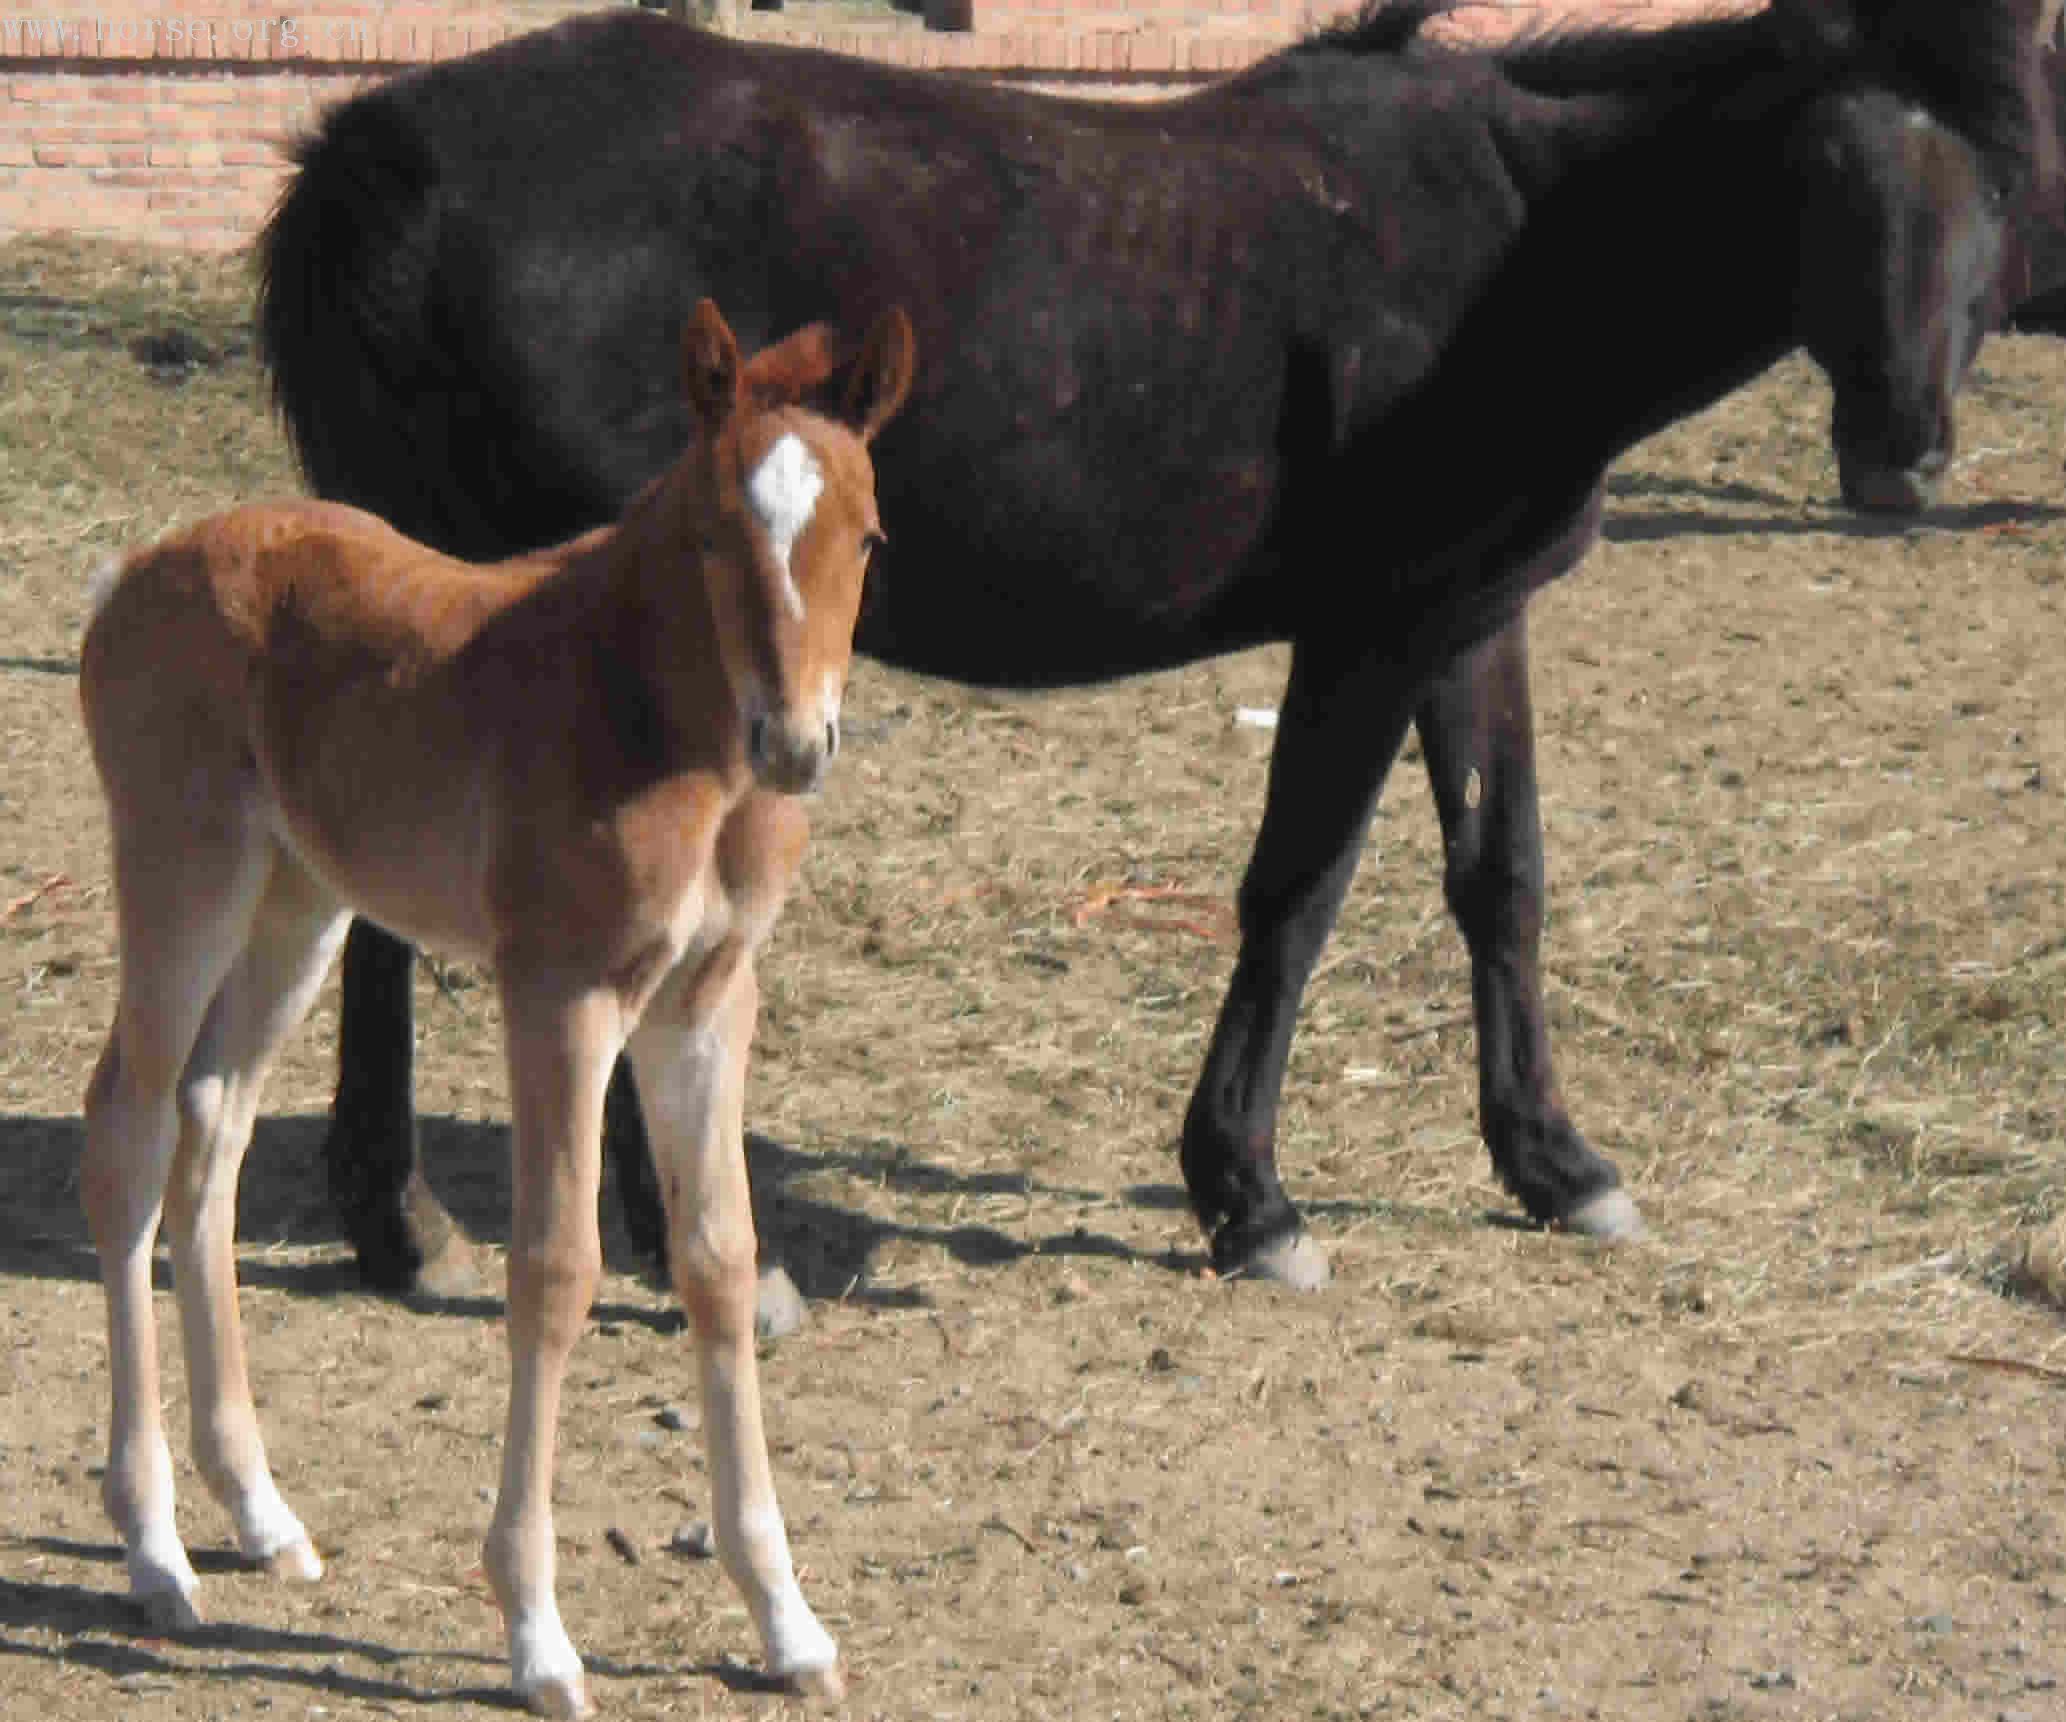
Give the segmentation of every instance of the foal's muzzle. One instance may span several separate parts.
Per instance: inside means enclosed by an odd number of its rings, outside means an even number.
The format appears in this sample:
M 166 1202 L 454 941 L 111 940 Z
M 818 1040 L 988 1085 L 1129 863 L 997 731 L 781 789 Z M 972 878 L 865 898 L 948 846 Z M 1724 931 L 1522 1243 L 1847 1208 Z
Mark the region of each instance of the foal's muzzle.
M 839 728 L 837 718 L 798 720 L 772 714 L 757 714 L 748 721 L 748 764 L 759 786 L 782 793 L 801 794 L 815 790 L 822 781 L 827 765 L 839 748 Z

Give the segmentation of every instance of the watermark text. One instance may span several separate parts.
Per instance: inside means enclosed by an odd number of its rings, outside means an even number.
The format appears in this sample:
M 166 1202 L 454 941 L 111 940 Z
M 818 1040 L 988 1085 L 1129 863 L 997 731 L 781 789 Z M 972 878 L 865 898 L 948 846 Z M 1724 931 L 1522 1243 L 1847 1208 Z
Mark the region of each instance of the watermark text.
M 124 54 L 189 53 L 197 57 L 246 57 L 255 53 L 275 60 L 321 53 L 331 57 L 373 58 L 378 47 L 377 25 L 366 19 L 236 18 L 173 14 L 46 16 L 15 14 L 0 16 L 0 54 L 101 58 Z

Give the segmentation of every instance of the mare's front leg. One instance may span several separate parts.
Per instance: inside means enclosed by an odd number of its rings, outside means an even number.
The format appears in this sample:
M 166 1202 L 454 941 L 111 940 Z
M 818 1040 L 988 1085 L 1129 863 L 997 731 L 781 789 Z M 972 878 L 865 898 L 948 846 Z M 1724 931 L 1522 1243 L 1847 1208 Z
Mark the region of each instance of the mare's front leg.
M 1350 883 L 1377 799 L 1413 711 L 1419 679 L 1374 655 L 1356 656 L 1309 639 L 1297 643 L 1280 715 L 1261 828 L 1238 898 L 1242 946 L 1184 1126 L 1180 1158 L 1192 1207 L 1210 1239 L 1214 1268 L 1313 1289 L 1326 1281 L 1329 1264 L 1281 1186 L 1274 1163 L 1277 1108 L 1302 993 Z
M 342 976 L 338 1081 L 323 1150 L 330 1196 L 367 1284 L 384 1291 L 405 1292 L 419 1288 L 449 1294 L 471 1289 L 479 1276 L 473 1251 L 457 1223 L 432 1193 L 420 1168 L 412 1089 L 413 1059 L 412 948 L 366 921 L 355 921 L 347 941 Z
M 623 1035 L 621 1002 L 612 990 L 576 991 L 550 972 L 537 973 L 506 960 L 501 977 L 513 1100 L 514 1202 L 508 1264 L 508 1325 L 512 1372 L 501 1480 L 483 1563 L 504 1615 L 515 1691 L 528 1706 L 547 1716 L 578 1717 L 589 1711 L 584 1672 L 557 1610 L 551 1493 L 558 1411 L 567 1359 L 589 1313 L 602 1265 L 597 1213 L 604 1092 Z
M 1606 1239 L 1640 1236 L 1643 1222 L 1614 1165 L 1594 1151 L 1570 1121 L 1555 1082 L 1546 1023 L 1540 960 L 1545 884 L 1524 614 L 1493 638 L 1458 656 L 1429 689 L 1416 715 L 1444 838 L 1446 899 L 1469 948 L 1479 1062 L 1481 1130 L 1499 1177 L 1535 1221 Z

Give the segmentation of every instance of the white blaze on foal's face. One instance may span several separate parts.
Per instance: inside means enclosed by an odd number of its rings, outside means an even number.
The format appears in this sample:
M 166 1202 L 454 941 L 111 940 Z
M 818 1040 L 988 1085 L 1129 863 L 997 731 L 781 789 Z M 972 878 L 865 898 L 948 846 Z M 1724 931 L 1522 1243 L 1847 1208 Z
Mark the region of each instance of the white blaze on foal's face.
M 804 604 L 790 565 L 793 546 L 809 524 L 824 485 L 822 471 L 801 438 L 792 432 L 781 435 L 753 470 L 746 484 L 746 498 L 755 517 L 766 533 L 783 582 L 783 593 L 796 619 L 803 619 Z

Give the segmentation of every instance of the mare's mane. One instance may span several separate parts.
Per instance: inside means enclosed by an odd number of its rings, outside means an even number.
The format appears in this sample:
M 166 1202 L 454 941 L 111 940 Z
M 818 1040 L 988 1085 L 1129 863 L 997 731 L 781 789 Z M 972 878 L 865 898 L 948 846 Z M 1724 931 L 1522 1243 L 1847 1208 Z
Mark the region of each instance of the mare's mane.
M 2036 6 L 1939 4 L 1932 0 L 1799 0 L 1783 14 L 1723 10 L 1662 28 L 1611 24 L 1544 24 L 1492 45 L 1437 40 L 1423 35 L 1428 24 L 1464 8 L 1464 0 L 1367 0 L 1361 8 L 1317 29 L 1290 52 L 1398 58 L 1412 50 L 1489 61 L 1515 88 L 1549 98 L 1646 91 L 1671 104 L 1671 92 L 1698 100 L 1704 87 L 1731 86 L 1788 55 L 1808 76 L 1825 75 L 1833 90 L 1872 82 L 1916 100 L 1973 142 L 2008 189 L 2048 183 L 2058 167 L 2049 91 L 2030 40 Z M 1863 43 L 1854 11 L 1879 13 Z M 1812 8 L 1812 19 L 1789 15 Z

